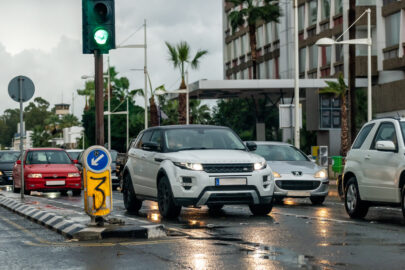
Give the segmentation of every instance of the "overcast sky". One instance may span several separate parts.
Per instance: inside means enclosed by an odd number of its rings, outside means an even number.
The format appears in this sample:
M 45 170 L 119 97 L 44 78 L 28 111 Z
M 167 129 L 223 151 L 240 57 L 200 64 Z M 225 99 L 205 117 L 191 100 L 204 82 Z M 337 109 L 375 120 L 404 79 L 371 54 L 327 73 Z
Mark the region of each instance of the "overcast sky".
M 43 97 L 52 104 L 63 102 L 71 104 L 73 92 L 75 96 L 74 107 L 74 114 L 80 118 L 84 104 L 84 97 L 77 96 L 76 91 L 84 86 L 81 75 L 94 75 L 94 64 L 93 55 L 82 55 L 81 4 L 82 0 L 21 0 L 5 1 L 0 2 L 0 115 L 8 108 L 18 108 L 18 104 L 9 97 L 7 88 L 10 80 L 17 75 L 29 76 L 35 84 L 35 97 Z M 116 41 L 117 45 L 136 32 L 125 44 L 143 44 L 143 20 L 147 19 L 148 66 L 153 88 L 165 83 L 167 89 L 177 89 L 180 83 L 180 75 L 168 61 L 168 54 L 164 41 L 175 43 L 184 40 L 190 44 L 193 54 L 199 49 L 206 49 L 210 52 L 202 61 L 198 71 L 189 71 L 190 82 L 202 79 L 223 79 L 222 56 L 222 0 L 115 0 L 116 32 Z M 130 89 L 144 88 L 143 71 L 129 71 L 135 68 L 143 68 L 144 60 L 144 49 L 117 49 L 110 52 L 110 64 L 116 67 L 121 76 L 127 76 L 130 81 Z M 143 106 L 141 99 L 137 99 L 137 104 Z M 104 63 L 108 59 L 105 54 Z

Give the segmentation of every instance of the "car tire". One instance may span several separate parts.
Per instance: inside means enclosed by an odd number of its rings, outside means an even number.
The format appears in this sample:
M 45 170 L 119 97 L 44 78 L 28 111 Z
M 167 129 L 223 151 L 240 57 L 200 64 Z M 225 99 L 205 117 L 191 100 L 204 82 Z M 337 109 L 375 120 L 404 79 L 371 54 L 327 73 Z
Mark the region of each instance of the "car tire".
M 13 184 L 13 193 L 20 193 L 21 188 L 20 190 L 20 188 L 16 188 L 14 184 L 14 181 Z
M 313 196 L 311 197 L 310 198 L 310 199 L 313 205 L 322 205 L 325 199 L 325 196 Z
M 133 187 L 131 178 L 129 174 L 129 173 L 124 176 L 123 189 L 123 197 L 124 205 L 126 209 L 128 212 L 137 214 L 142 205 L 142 201 L 137 199 Z
M 81 189 L 77 190 L 72 190 L 72 195 L 75 196 L 81 196 Z
M 405 184 L 402 188 L 401 195 L 401 204 L 402 212 L 405 219 Z
M 67 192 L 69 191 L 65 190 L 61 190 L 60 192 L 61 196 L 66 196 L 69 194 Z
M 337 180 L 336 182 L 338 195 L 341 201 L 344 201 L 345 194 L 344 193 L 343 183 L 342 179 L 342 175 L 339 175 Z
M 272 209 L 273 205 L 271 204 L 258 204 L 256 205 L 249 205 L 250 211 L 251 211 L 253 215 L 258 216 L 264 216 L 270 213 Z
M 24 195 L 30 195 L 31 194 L 31 190 L 24 189 Z
M 221 204 L 211 204 L 206 206 L 209 208 L 209 211 L 220 211 L 223 207 L 225 205 Z
M 173 194 L 171 188 L 168 178 L 164 175 L 160 180 L 158 184 L 158 195 L 157 195 L 159 210 L 163 218 L 174 218 L 178 217 L 181 211 L 181 206 L 177 206 L 174 202 L 173 198 Z
M 369 208 L 368 204 L 361 200 L 359 193 L 358 185 L 356 179 L 352 176 L 348 181 L 348 182 L 345 189 L 345 200 L 344 202 L 346 211 L 349 216 L 354 219 L 364 218 L 367 214 Z

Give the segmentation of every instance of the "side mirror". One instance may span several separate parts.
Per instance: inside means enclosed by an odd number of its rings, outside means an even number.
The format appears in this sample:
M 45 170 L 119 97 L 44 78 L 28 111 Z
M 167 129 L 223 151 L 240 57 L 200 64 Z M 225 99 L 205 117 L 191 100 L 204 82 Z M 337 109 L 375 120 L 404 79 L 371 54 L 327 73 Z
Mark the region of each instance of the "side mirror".
M 394 143 L 394 142 L 387 140 L 383 140 L 381 141 L 377 141 L 375 146 L 376 150 L 383 151 L 396 151 L 396 147 Z
M 74 165 L 75 164 L 78 164 L 78 160 L 73 160 Z
M 146 151 L 159 151 L 160 147 L 160 145 L 154 142 L 146 142 L 142 144 L 142 149 Z
M 316 158 L 315 160 L 312 155 L 307 155 L 307 156 L 310 160 L 311 162 L 315 163 L 316 162 Z
M 246 145 L 250 152 L 251 151 L 255 151 L 257 148 L 257 147 L 256 143 L 252 142 L 246 142 Z
M 21 160 L 17 160 L 16 163 L 17 165 L 21 165 Z

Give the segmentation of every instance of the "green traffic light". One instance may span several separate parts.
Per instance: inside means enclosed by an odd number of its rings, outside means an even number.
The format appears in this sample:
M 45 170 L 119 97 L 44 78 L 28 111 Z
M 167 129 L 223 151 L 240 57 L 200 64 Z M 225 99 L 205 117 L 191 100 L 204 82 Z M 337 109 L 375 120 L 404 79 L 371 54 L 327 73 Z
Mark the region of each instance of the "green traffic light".
M 108 40 L 108 36 L 109 36 L 107 31 L 103 29 L 98 29 L 94 34 L 94 40 L 95 40 L 97 44 L 102 45 L 106 44 L 107 40 Z

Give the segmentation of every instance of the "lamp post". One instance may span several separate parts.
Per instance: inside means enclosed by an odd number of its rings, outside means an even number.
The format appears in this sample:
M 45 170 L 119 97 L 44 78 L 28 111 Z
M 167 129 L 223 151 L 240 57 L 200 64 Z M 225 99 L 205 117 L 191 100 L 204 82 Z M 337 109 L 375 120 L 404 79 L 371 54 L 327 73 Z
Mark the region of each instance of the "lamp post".
M 371 76 L 371 48 L 372 44 L 371 35 L 371 9 L 367 9 L 364 13 L 359 16 L 355 22 L 351 25 L 335 40 L 328 38 L 322 38 L 317 41 L 315 45 L 322 46 L 328 46 L 336 44 L 345 44 L 364 45 L 368 45 L 368 64 L 367 77 L 368 83 L 367 100 L 368 104 L 367 109 L 367 118 L 369 122 L 372 118 L 372 99 Z M 364 16 L 367 12 L 367 39 L 357 39 L 338 41 L 362 16 Z
M 144 80 L 145 88 L 144 93 L 145 113 L 145 130 L 148 126 L 148 115 L 147 106 L 148 102 L 147 89 L 147 72 L 148 74 L 147 65 L 147 48 L 146 29 L 146 20 L 144 20 L 144 44 L 137 44 L 127 45 L 117 46 L 117 50 L 119 48 L 144 48 L 144 67 L 143 72 L 144 70 Z

